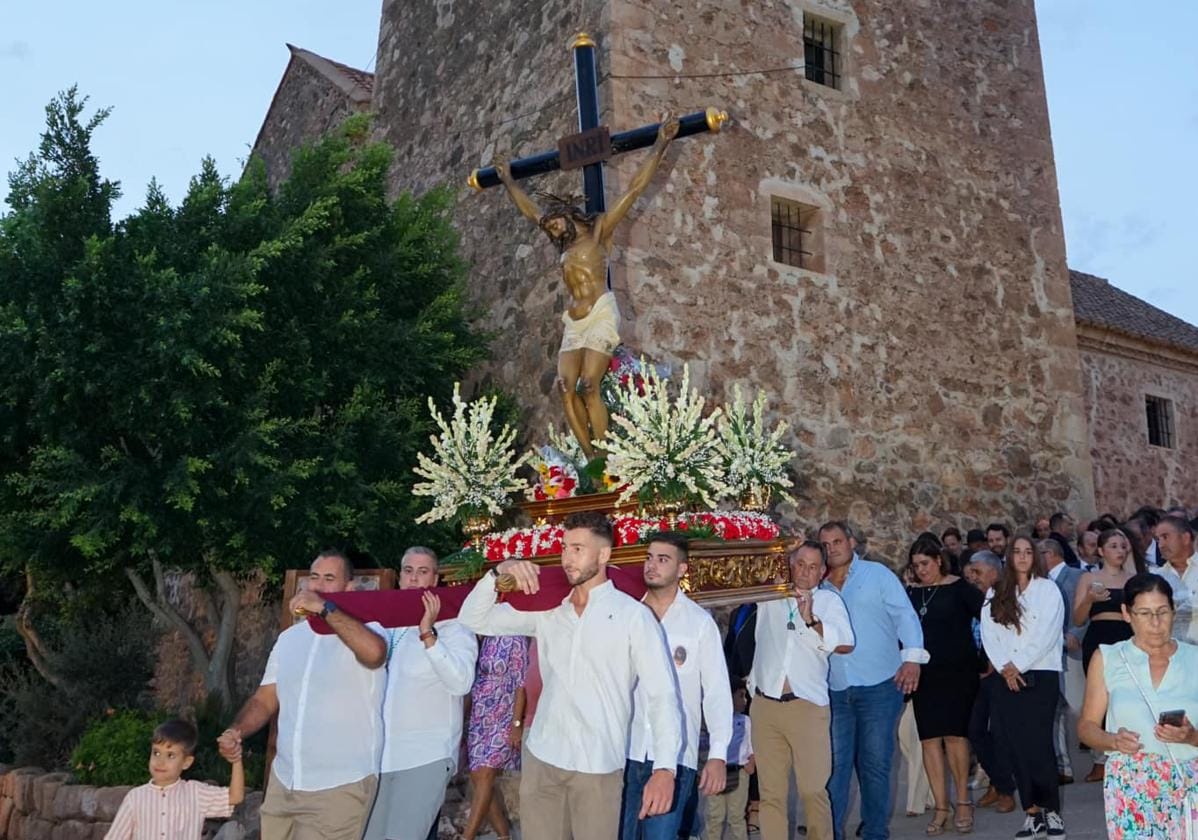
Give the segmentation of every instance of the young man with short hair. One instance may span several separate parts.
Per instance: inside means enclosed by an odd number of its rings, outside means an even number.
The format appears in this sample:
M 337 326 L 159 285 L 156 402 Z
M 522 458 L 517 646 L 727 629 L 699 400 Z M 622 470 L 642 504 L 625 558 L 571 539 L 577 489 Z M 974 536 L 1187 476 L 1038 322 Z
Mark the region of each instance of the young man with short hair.
M 528 635 L 536 638 L 543 689 L 532 726 L 525 737 L 520 788 L 522 835 L 526 840 L 555 840 L 572 835 L 575 840 L 612 840 L 619 833 L 621 792 L 634 689 L 639 684 L 647 699 L 655 768 L 644 788 L 638 818 L 668 813 L 673 803 L 677 759 L 683 740 L 675 678 L 662 631 L 649 608 L 615 588 L 605 573 L 614 541 L 611 523 L 600 513 L 585 511 L 565 518 L 561 567 L 572 590 L 557 608 L 542 612 L 520 612 L 497 601 L 496 583 L 500 575 L 511 574 L 519 590 L 530 595 L 539 591 L 539 565 L 527 560 L 505 560 L 479 580 L 461 607 L 459 620 L 482 635 Z
M 677 756 L 676 785 L 673 805 L 666 814 L 640 818 L 644 786 L 654 771 L 654 749 L 649 697 L 639 684 L 636 690 L 625 775 L 621 822 L 621 840 L 675 840 L 691 797 L 695 794 L 701 721 L 705 722 L 709 737 L 709 756 L 698 779 L 698 790 L 708 797 L 721 793 L 727 780 L 725 757 L 732 734 L 732 703 L 729 678 L 718 627 L 711 615 L 682 592 L 678 584 L 688 569 L 688 540 L 683 533 L 672 531 L 650 535 L 643 574 L 647 590 L 642 602 L 652 610 L 665 634 L 667 649 L 673 662 L 678 683 L 683 729 L 683 745 Z

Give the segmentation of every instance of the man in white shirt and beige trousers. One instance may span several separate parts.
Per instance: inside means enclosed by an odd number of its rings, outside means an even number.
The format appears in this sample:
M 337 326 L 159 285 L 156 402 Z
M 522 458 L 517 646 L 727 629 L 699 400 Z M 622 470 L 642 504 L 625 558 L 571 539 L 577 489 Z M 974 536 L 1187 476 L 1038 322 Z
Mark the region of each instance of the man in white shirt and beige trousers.
M 756 650 L 749 681 L 753 698 L 750 712 L 755 757 L 761 798 L 760 813 L 762 840 L 789 840 L 788 816 L 789 778 L 793 769 L 810 840 L 830 840 L 833 836 L 832 808 L 827 788 L 832 769 L 831 718 L 828 678 L 830 655 L 852 651 L 854 636 L 846 606 L 837 592 L 818 588 L 826 570 L 826 555 L 822 544 L 807 540 L 788 554 L 793 591 L 790 598 L 760 603 L 756 625 Z
M 360 840 L 375 791 L 383 734 L 381 714 L 386 653 L 385 631 L 377 622 L 366 625 L 340 611 L 321 595 L 345 591 L 354 577 L 351 563 L 341 552 L 325 550 L 312 562 L 306 588 L 292 599 L 289 609 L 322 615 L 336 634 L 318 635 L 304 619 L 280 633 L 268 660 L 261 684 L 217 742 L 223 756 L 234 754 L 242 739 L 260 730 L 278 712 L 277 749 L 261 810 L 262 840 Z
M 682 731 L 673 669 L 659 625 L 647 607 L 615 588 L 605 574 L 614 541 L 610 522 L 601 514 L 587 511 L 565 518 L 561 565 L 572 592 L 555 610 L 521 613 L 508 604 L 497 604 L 496 582 L 500 575 L 511 574 L 520 590 L 530 595 L 539 591 L 539 567 L 530 561 L 506 560 L 479 581 L 459 610 L 459 621 L 482 635 L 528 635 L 536 638 L 543 689 L 531 729 L 525 737 L 520 790 L 521 835 L 527 840 L 614 840 L 618 836 L 622 784 L 634 689 L 638 682 L 645 693 L 653 735 L 654 771 L 644 789 L 640 817 L 667 813 L 671 809 Z

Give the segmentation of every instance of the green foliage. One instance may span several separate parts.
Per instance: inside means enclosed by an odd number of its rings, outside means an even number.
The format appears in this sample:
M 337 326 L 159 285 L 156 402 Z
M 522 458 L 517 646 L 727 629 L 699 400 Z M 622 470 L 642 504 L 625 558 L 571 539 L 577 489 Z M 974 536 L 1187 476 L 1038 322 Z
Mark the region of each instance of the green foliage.
M 484 357 L 485 339 L 468 328 L 449 192 L 387 199 L 388 147 L 367 142 L 366 124 L 356 117 L 340 133 L 295 154 L 292 177 L 272 194 L 259 160 L 231 185 L 207 159 L 176 208 L 152 182 L 141 210 L 119 224 L 110 220 L 116 185 L 101 178 L 89 141 L 108 112 L 84 119 L 84 102 L 72 90 L 51 103 L 41 148 L 11 176 L 10 212 L 0 220 L 0 451 L 0 566 L 32 565 L 40 581 L 100 587 L 105 594 L 125 585 L 125 569 L 145 571 L 152 559 L 195 571 L 273 572 L 302 563 L 322 544 L 339 543 L 383 560 L 409 541 L 438 542 L 411 524 L 421 507 L 410 495 L 410 466 L 431 432 L 424 399 L 448 402 L 453 384 Z
M 151 698 L 146 687 L 153 674 L 154 652 L 158 638 L 145 611 L 126 600 L 105 613 L 96 611 L 70 619 L 61 618 L 44 621 L 43 637 L 54 652 L 47 665 L 65 681 L 62 690 L 52 685 L 20 660 L 0 666 L 0 755 L 17 763 L 53 768 L 63 766 L 89 721 L 112 708 L 149 708 Z
M 82 784 L 99 786 L 140 785 L 149 780 L 148 761 L 153 730 L 164 720 L 162 716 L 135 710 L 110 710 L 107 714 L 95 720 L 86 730 L 70 758 L 70 768 Z

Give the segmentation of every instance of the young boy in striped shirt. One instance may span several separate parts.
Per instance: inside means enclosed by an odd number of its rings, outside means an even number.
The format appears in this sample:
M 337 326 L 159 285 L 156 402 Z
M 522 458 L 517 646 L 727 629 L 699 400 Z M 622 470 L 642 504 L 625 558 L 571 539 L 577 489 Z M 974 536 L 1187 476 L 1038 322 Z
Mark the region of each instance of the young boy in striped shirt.
M 122 802 L 105 840 L 200 840 L 205 818 L 230 818 L 234 807 L 244 800 L 244 770 L 239 751 L 231 762 L 231 785 L 225 788 L 179 778 L 192 765 L 198 734 L 195 726 L 183 720 L 174 719 L 161 724 L 153 733 L 149 760 L 150 782 L 131 790 Z

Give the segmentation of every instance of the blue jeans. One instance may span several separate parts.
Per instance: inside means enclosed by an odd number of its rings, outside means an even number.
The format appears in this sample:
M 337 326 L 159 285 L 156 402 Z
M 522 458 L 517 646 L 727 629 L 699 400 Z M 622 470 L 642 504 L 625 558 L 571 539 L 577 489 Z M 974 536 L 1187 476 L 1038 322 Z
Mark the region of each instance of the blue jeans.
M 864 825 L 863 837 L 867 840 L 888 840 L 891 803 L 891 772 L 897 725 L 904 698 L 891 679 L 872 686 L 851 686 L 845 691 L 830 691 L 832 751 L 832 772 L 828 786 L 832 807 L 835 840 L 844 840 L 852 773 L 856 769 L 861 795 L 861 814 Z
M 696 771 L 682 766 L 676 767 L 673 804 L 669 813 L 638 820 L 641 807 L 644 789 L 653 772 L 653 762 L 628 760 L 626 764 L 622 802 L 620 840 L 676 840 L 688 801 L 695 788 Z

